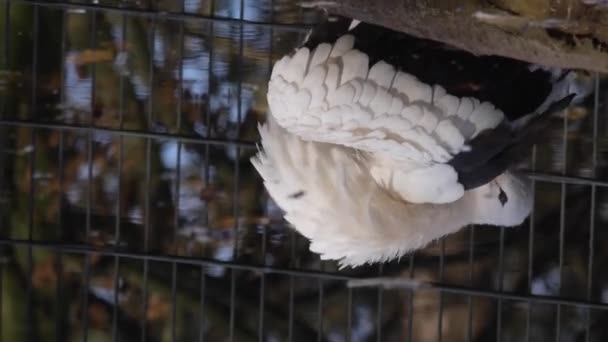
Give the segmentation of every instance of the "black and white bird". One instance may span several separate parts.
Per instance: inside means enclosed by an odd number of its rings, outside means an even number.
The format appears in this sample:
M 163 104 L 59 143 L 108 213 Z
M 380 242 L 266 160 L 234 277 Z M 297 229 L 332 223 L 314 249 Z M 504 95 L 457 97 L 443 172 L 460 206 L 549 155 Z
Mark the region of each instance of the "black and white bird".
M 285 219 L 312 242 L 310 248 L 324 259 L 338 260 L 342 266 L 354 266 L 397 258 L 470 224 L 517 226 L 529 215 L 534 202 L 529 180 L 511 169 L 547 127 L 552 114 L 585 95 L 584 88 L 573 72 L 543 68 L 496 56 L 475 56 L 432 41 L 422 40 L 378 26 L 340 18 L 313 29 L 303 44 L 274 64 L 268 87 L 269 116 L 266 123 L 259 126 L 262 149 L 252 160 L 269 194 L 285 212 Z

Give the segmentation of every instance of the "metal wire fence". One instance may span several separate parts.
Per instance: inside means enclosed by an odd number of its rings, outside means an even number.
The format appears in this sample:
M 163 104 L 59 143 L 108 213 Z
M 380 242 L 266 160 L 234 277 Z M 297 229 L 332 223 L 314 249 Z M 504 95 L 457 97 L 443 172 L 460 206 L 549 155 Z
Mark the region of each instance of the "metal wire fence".
M 605 169 L 608 91 L 599 75 L 592 75 L 596 92 L 582 105 L 564 112 L 563 124 L 546 144 L 536 146 L 527 170 L 535 182 L 536 205 L 526 225 L 511 229 L 469 227 L 395 263 L 340 272 L 334 263 L 321 261 L 307 250 L 307 242 L 286 226 L 249 162 L 258 140 L 256 126 L 265 116 L 265 86 L 273 62 L 296 44 L 319 18 L 317 13 L 300 8 L 294 1 L 129 1 L 59 2 L 0 0 L 0 163 L 4 177 L 0 177 L 0 335 L 3 341 L 254 341 L 465 341 L 506 340 L 601 341 L 606 335 L 608 279 L 602 270 L 606 262 L 608 203 Z M 398 287 L 347 288 L 347 281 L 385 275 L 399 280 Z

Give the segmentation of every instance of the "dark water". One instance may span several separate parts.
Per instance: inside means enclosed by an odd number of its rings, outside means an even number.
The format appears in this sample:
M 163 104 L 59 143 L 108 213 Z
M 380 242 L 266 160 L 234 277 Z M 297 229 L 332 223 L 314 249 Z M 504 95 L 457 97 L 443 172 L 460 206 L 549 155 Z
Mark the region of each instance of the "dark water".
M 527 294 L 560 296 L 575 300 L 608 301 L 608 279 L 605 275 L 608 209 L 606 185 L 578 179 L 606 180 L 606 123 L 608 88 L 598 82 L 597 93 L 555 127 L 553 139 L 536 148 L 535 160 L 525 168 L 568 177 L 567 182 L 539 180 L 536 185 L 537 204 L 532 219 L 520 228 L 502 230 L 482 227 L 469 228 L 390 265 L 338 272 L 333 262 L 322 262 L 307 250 L 307 242 L 281 222 L 281 213 L 267 196 L 249 161 L 258 139 L 256 124 L 264 119 L 266 84 L 272 63 L 304 37 L 306 27 L 318 20 L 318 13 L 301 9 L 292 1 L 124 1 L 96 1 L 105 9 L 0 0 L 0 162 L 4 176 L 0 181 L 1 244 L 0 277 L 0 335 L 3 341 L 47 340 L 198 341 L 310 341 L 391 341 L 411 337 L 412 341 L 435 341 L 440 327 L 443 341 L 503 339 L 520 342 L 528 332 L 533 340 L 576 341 L 589 328 L 591 340 L 603 341 L 605 314 L 601 309 L 589 311 L 570 305 L 560 306 L 525 301 Z M 451 292 L 384 290 L 349 290 L 334 275 L 377 275 L 381 273 L 414 277 L 454 286 L 467 286 L 486 291 L 485 295 L 471 297 Z M 487 291 L 501 290 L 521 296 L 500 300 L 487 296 Z

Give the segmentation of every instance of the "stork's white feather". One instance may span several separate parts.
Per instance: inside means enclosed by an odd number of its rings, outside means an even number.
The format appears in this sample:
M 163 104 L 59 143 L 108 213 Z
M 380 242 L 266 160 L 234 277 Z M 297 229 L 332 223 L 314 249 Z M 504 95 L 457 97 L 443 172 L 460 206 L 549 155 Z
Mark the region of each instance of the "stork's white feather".
M 298 49 L 296 53 L 286 66 L 282 74 L 284 79 L 288 82 L 299 84 L 301 84 L 306 73 L 310 55 L 308 48 L 302 48 Z
M 340 57 L 342 56 L 347 52 L 353 49 L 354 43 L 354 36 L 350 35 L 345 35 L 338 38 L 338 39 L 333 46 L 330 55 L 330 57 Z
M 310 90 L 311 96 L 311 100 L 310 107 L 311 109 L 315 108 L 322 107 L 325 101 L 327 92 L 325 86 L 319 86 L 321 83 L 322 85 L 327 74 L 327 67 L 323 65 L 318 65 L 313 68 L 311 72 L 306 75 L 303 82 L 303 87 Z
M 379 61 L 370 68 L 368 76 L 368 80 L 375 81 L 378 86 L 384 87 L 388 89 L 391 88 L 392 83 L 395 76 L 396 72 L 395 68 L 391 65 L 383 61 Z
M 276 62 L 271 73 L 271 80 L 275 78 L 276 75 L 283 75 L 286 64 L 292 59 L 288 56 L 284 56 Z
M 339 66 L 335 64 L 329 64 L 328 69 L 323 85 L 317 85 L 320 86 L 324 86 L 326 90 L 326 97 L 323 99 L 327 107 L 329 108 L 338 85 L 339 77 Z M 270 88 L 269 91 L 270 93 Z
M 379 129 L 385 127 L 392 127 L 394 132 L 405 135 L 412 127 L 412 124 L 408 121 L 401 118 L 395 115 L 389 115 L 385 114 L 376 118 L 369 123 L 367 127 L 374 129 Z
M 435 130 L 438 137 L 446 146 L 448 148 L 454 153 L 460 149 L 464 145 L 465 139 L 461 132 L 453 123 L 452 119 L 445 119 L 439 122 Z
M 423 107 L 417 104 L 412 104 L 410 105 L 405 105 L 402 110 L 400 114 L 403 118 L 407 120 L 414 125 L 419 125 L 419 123 L 423 117 L 424 116 L 424 112 Z
M 446 91 L 443 87 L 439 85 L 435 85 L 432 89 L 433 93 L 432 94 L 432 103 L 435 104 L 442 98 L 448 95 Z M 446 115 L 449 115 L 449 112 L 446 112 Z
M 422 107 L 424 112 L 423 116 L 418 123 L 418 125 L 422 127 L 427 133 L 432 133 L 435 129 L 437 125 L 439 120 L 439 116 L 432 110 L 428 107 Z
M 460 102 L 458 98 L 454 96 L 449 94 L 445 94 L 444 96 L 438 98 L 434 101 L 434 105 L 436 105 L 444 114 L 445 112 L 447 116 L 451 116 L 456 114 L 458 110 Z
M 297 123 L 305 127 L 317 127 L 321 126 L 322 122 L 320 118 L 316 116 L 310 115 L 309 116 L 305 116 L 300 118 Z
M 411 141 L 418 146 L 421 151 L 427 152 L 430 156 L 430 160 L 427 158 L 418 161 L 424 164 L 422 165 L 428 166 L 435 162 L 440 163 L 444 163 L 448 162 L 451 156 L 449 152 L 442 147 L 439 142 L 426 132 L 420 127 L 414 127 L 412 130 L 408 131 L 408 140 Z
M 372 101 L 376 94 L 376 90 L 377 86 L 374 83 L 370 82 L 364 82 L 361 96 L 358 100 L 359 104 L 364 107 L 368 107 L 370 102 Z
M 342 117 L 341 119 L 342 112 L 342 108 L 337 106 L 333 107 L 329 107 L 331 108 L 325 113 L 321 116 L 322 124 L 326 127 L 330 129 L 335 129 L 339 127 L 342 123 Z
M 489 129 L 495 128 L 503 119 L 502 115 L 497 112 L 492 104 L 488 102 L 484 102 L 477 106 L 469 118 L 469 121 L 473 123 L 475 127 L 475 131 L 472 136 L 473 138 L 483 131 Z
M 323 43 L 321 44 L 320 44 L 314 49 L 313 56 L 310 63 L 310 68 L 311 68 L 318 65 L 323 63 L 328 59 L 332 49 L 331 45 L 327 43 Z
M 415 76 L 399 71 L 395 77 L 392 88 L 399 93 L 406 94 L 410 102 L 420 101 L 424 103 L 431 103 L 432 99 L 432 87 L 419 81 Z
M 404 191 L 410 186 L 400 186 L 401 190 L 396 191 L 393 184 L 425 184 L 429 181 L 424 170 L 450 170 L 451 165 L 435 166 L 447 163 L 454 155 L 467 149 L 468 140 L 486 129 L 494 128 L 504 120 L 503 113 L 489 104 L 483 103 L 471 98 L 458 98 L 447 93 L 442 86 L 431 86 L 383 61 L 379 61 L 370 67 L 368 56 L 353 48 L 355 38 L 349 34 L 341 37 L 332 45 L 318 45 L 311 55 L 306 48 L 298 49 L 290 59 L 284 58 L 275 65 L 268 91 L 268 99 L 270 114 L 276 117 L 279 125 L 305 140 L 336 144 L 361 150 L 370 154 L 378 167 L 384 167 L 391 171 L 404 165 L 415 165 L 420 171 L 394 173 L 399 179 L 395 182 L 386 182 L 388 189 L 406 201 L 419 202 L 442 203 L 462 195 L 461 186 L 456 178 L 446 176 L 446 182 L 433 182 L 438 188 L 424 196 L 421 191 Z
M 387 89 L 378 85 L 376 93 L 369 105 L 369 107 L 374 114 L 374 116 L 379 116 L 388 112 L 392 103 L 393 96 L 387 91 Z
M 330 104 L 332 105 L 339 106 L 341 105 L 350 104 L 354 101 L 353 100 L 355 93 L 355 88 L 350 84 L 344 84 L 338 88 L 336 92 L 335 99 L 335 103 Z
M 350 105 L 347 111 L 344 112 L 346 117 L 342 120 L 344 125 L 342 128 L 348 132 L 350 129 L 350 134 L 353 135 L 352 132 L 353 130 L 364 127 L 369 127 L 369 124 L 373 121 L 370 113 L 362 108 L 361 106 L 355 103 L 355 104 Z M 349 127 L 345 126 L 349 124 Z
M 475 108 L 474 103 L 472 99 L 468 97 L 464 97 L 460 99 L 460 102 L 457 110 L 456 115 L 463 120 L 467 121 Z
M 349 82 L 353 87 L 355 90 L 355 94 L 353 100 L 353 104 L 357 102 L 362 94 L 363 90 L 363 84 L 361 80 L 351 80 L 353 81 Z
M 351 31 L 352 30 L 360 24 L 362 22 L 359 20 L 354 19 L 350 22 L 352 23 L 349 25 L 348 31 Z
M 315 67 L 311 66 L 310 72 L 307 73 L 303 81 L 302 86 L 303 88 L 310 89 L 313 87 L 315 87 L 324 82 L 327 72 L 327 66 L 323 65 L 316 65 Z
M 455 177 L 445 165 L 438 164 L 421 170 L 414 162 L 396 170 L 377 166 L 374 160 L 355 152 L 351 147 L 304 140 L 282 128 L 270 117 L 268 123 L 260 127 L 263 151 L 251 160 L 261 176 L 270 195 L 285 212 L 285 218 L 302 234 L 311 240 L 310 250 L 320 254 L 323 259 L 336 259 L 344 266 L 353 266 L 396 258 L 408 252 L 422 247 L 440 237 L 453 232 L 468 224 L 491 224 L 511 226 L 519 224 L 528 216 L 531 207 L 532 197 L 525 180 L 508 173 L 503 174 L 493 182 L 471 191 L 463 192 L 449 180 Z M 414 204 L 405 202 L 386 189 L 390 187 L 416 193 L 410 196 L 426 196 L 424 191 L 420 191 L 422 184 L 411 183 L 407 173 L 430 172 L 434 177 L 425 176 L 427 186 L 440 193 L 438 197 L 445 204 Z M 503 206 L 498 195 L 501 188 L 509 197 L 509 201 Z M 447 187 L 432 183 L 437 180 L 451 183 Z M 404 177 L 394 173 L 403 171 Z
M 388 111 L 389 114 L 394 115 L 399 115 L 403 109 L 404 107 L 404 102 L 401 97 L 393 96 L 392 100 L 391 101 L 391 105 Z
M 340 84 L 344 84 L 352 80 L 357 78 L 364 79 L 368 75 L 369 58 L 367 55 L 357 50 L 351 50 L 345 54 L 342 59 L 342 63 L 343 67 L 341 77 Z
M 435 164 L 426 168 L 417 168 L 404 173 L 401 169 L 396 170 L 393 176 L 390 188 L 400 194 L 404 192 L 411 203 L 425 203 L 429 202 L 440 203 L 448 203 L 458 200 L 464 193 L 464 187 L 457 182 L 457 174 L 451 167 L 445 164 Z

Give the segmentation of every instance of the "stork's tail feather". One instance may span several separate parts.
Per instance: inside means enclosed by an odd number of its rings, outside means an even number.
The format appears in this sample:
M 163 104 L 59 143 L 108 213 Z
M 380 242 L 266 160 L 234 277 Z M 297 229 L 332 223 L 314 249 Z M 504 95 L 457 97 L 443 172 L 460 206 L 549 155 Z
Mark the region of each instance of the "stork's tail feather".
M 576 95 L 572 93 L 550 104 L 544 112 L 533 117 L 525 127 L 517 131 L 514 143 L 503 154 L 500 158 L 511 164 L 522 161 L 527 155 L 527 153 L 533 145 L 545 140 L 551 130 L 550 127 L 554 120 L 554 114 L 565 110 L 572 102 Z
M 565 71 L 553 68 L 552 69 L 542 68 L 552 74 L 551 78 L 553 82 L 552 89 L 550 93 L 536 110 L 512 123 L 512 127 L 517 130 L 528 124 L 535 117 L 540 113 L 550 112 L 555 113 L 565 109 L 571 103 L 575 104 L 579 103 L 587 97 L 593 90 L 593 86 L 591 78 L 578 72 L 569 70 Z M 554 105 L 571 95 L 573 95 L 567 105 L 558 110 Z M 554 110 L 549 110 L 552 105 Z

